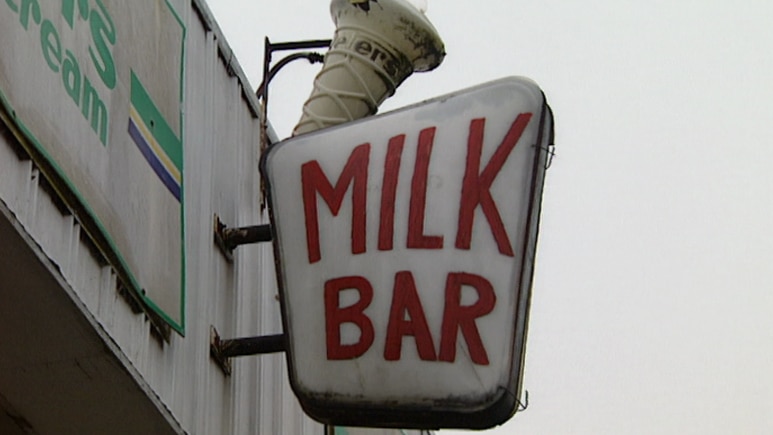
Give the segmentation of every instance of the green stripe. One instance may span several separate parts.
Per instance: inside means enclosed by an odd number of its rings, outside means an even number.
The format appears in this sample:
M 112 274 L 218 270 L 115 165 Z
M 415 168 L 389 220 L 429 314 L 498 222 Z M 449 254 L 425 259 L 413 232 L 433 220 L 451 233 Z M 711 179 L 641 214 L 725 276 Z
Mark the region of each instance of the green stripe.
M 131 72 L 131 103 L 134 107 L 145 125 L 151 133 L 159 145 L 170 159 L 178 170 L 182 173 L 182 162 L 183 158 L 181 141 L 168 124 L 135 74 L 133 70 Z

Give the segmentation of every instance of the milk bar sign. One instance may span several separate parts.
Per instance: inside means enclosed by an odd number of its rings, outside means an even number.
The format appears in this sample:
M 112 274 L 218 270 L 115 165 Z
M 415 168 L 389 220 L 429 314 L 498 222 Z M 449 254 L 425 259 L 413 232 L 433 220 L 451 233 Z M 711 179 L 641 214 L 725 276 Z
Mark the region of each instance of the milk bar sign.
M 552 118 L 540 89 L 527 79 L 507 78 L 394 112 L 293 138 L 272 147 L 263 160 L 263 171 L 269 186 L 270 205 L 291 385 L 306 412 L 319 421 L 337 425 L 417 428 L 484 428 L 503 423 L 515 413 L 520 396 L 529 305 L 543 182 L 552 132 Z

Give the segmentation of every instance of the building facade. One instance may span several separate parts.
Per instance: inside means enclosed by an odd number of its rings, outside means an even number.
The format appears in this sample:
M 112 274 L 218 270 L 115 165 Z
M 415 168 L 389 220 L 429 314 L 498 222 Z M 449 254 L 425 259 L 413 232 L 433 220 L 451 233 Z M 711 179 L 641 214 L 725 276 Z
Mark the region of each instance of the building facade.
M 0 434 L 287 434 L 362 433 L 359 429 L 327 428 L 305 416 L 288 385 L 284 354 L 278 353 L 232 359 L 229 374 L 210 356 L 213 333 L 225 338 L 281 334 L 282 326 L 271 247 L 267 244 L 241 246 L 229 259 L 213 240 L 217 222 L 232 227 L 266 224 L 258 165 L 260 157 L 259 102 L 203 0 L 81 1 L 9 0 L 0 5 L 0 89 L 2 100 L 0 131 Z

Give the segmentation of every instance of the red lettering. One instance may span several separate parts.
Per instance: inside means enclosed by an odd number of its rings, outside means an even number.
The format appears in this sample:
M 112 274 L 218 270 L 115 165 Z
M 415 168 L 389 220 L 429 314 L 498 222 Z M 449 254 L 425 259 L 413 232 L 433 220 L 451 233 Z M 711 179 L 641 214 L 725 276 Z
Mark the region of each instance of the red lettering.
M 395 201 L 397 186 L 397 182 L 400 166 L 403 147 L 405 139 L 405 134 L 390 138 L 384 168 L 384 173 L 382 186 L 378 248 L 380 250 L 385 251 L 393 249 L 394 220 L 395 210 Z
M 404 336 L 409 335 L 414 337 L 420 359 L 434 362 L 437 358 L 432 338 L 416 288 L 413 276 L 409 271 L 401 271 L 396 274 L 391 308 L 388 322 L 384 355 L 385 360 L 400 360 L 401 354 L 402 340 Z M 406 312 L 410 319 L 405 319 Z
M 505 137 L 483 170 L 479 172 L 483 141 L 483 132 L 485 124 L 485 117 L 471 120 L 468 142 L 468 151 L 461 195 L 457 234 L 455 248 L 470 250 L 473 222 L 476 208 L 480 205 L 492 232 L 500 253 L 513 257 L 514 253 L 499 212 L 490 192 L 491 185 L 519 140 L 531 117 L 532 113 L 522 113 L 517 116 Z
M 489 365 L 488 357 L 474 319 L 490 314 L 496 304 L 496 296 L 489 281 L 480 276 L 462 272 L 448 274 L 445 293 L 445 305 L 441 331 L 441 341 L 439 355 L 441 361 L 454 362 L 456 355 L 457 332 L 460 328 L 467 345 L 471 359 L 476 365 Z M 462 286 L 471 286 L 478 292 L 478 299 L 473 305 L 461 306 Z
M 409 215 L 407 245 L 408 249 L 442 249 L 443 245 L 443 236 L 430 236 L 424 235 L 424 226 L 426 203 L 426 194 L 429 162 L 434 140 L 435 126 L 421 131 L 419 137 L 417 153 L 411 187 L 411 193 Z
M 320 261 L 321 257 L 319 235 L 319 221 L 317 205 L 317 192 L 324 199 L 334 216 L 338 215 L 345 194 L 351 183 L 353 204 L 352 211 L 351 250 L 353 254 L 363 253 L 366 249 L 366 211 L 367 175 L 370 152 L 370 144 L 366 143 L 356 147 L 352 152 L 334 187 L 327 178 L 316 160 L 307 162 L 302 165 L 301 171 L 307 245 L 309 263 L 314 263 Z
M 374 342 L 374 327 L 369 317 L 363 311 L 371 304 L 373 297 L 373 288 L 367 279 L 359 276 L 350 276 L 328 280 L 325 284 L 324 289 L 327 356 L 328 360 L 341 360 L 357 358 L 366 352 Z M 353 323 L 359 328 L 361 333 L 358 342 L 351 344 L 341 344 L 340 327 L 341 323 Z M 340 292 L 349 289 L 354 289 L 359 293 L 360 299 L 354 304 L 344 308 L 339 307 L 339 296 Z

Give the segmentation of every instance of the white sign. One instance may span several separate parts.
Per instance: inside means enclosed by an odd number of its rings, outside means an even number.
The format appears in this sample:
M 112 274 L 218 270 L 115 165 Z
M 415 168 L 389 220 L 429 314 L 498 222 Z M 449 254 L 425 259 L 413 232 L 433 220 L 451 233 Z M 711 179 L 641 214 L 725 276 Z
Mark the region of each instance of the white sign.
M 540 89 L 527 79 L 508 78 L 384 115 L 292 138 L 271 148 L 262 164 L 270 192 L 270 200 L 292 386 L 307 412 L 320 421 L 342 425 L 416 427 L 487 427 L 502 423 L 514 414 L 518 398 L 542 187 L 553 121 Z
M 117 272 L 122 282 L 149 311 L 156 314 L 178 332 L 184 334 L 183 181 L 183 90 L 185 28 L 181 18 L 166 0 L 119 1 L 115 0 L 72 0 L 50 1 L 7 0 L 0 3 L 0 103 L 11 116 L 16 130 L 22 131 L 33 159 L 62 194 L 89 234 Z

